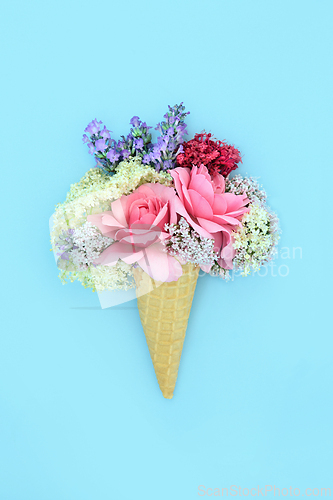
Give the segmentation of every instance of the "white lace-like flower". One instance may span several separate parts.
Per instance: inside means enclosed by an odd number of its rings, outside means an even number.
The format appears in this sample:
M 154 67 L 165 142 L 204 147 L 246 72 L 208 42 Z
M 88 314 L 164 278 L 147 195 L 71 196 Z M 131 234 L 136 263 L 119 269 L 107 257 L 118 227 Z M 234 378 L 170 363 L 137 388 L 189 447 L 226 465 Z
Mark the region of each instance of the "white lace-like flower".
M 261 189 L 261 187 L 256 179 L 252 177 L 243 177 L 238 174 L 231 179 L 227 178 L 225 182 L 225 191 L 234 194 L 239 195 L 245 192 L 247 196 L 251 203 L 256 203 L 262 205 L 266 203 L 267 196 L 265 190 Z
M 205 238 L 198 234 L 195 230 L 191 228 L 186 220 L 182 216 L 177 224 L 166 225 L 166 229 L 171 236 L 167 243 L 167 250 L 171 255 L 180 257 L 178 258 L 187 263 L 192 263 L 199 266 L 213 264 L 217 259 L 217 255 L 214 251 L 214 240 L 210 238 Z

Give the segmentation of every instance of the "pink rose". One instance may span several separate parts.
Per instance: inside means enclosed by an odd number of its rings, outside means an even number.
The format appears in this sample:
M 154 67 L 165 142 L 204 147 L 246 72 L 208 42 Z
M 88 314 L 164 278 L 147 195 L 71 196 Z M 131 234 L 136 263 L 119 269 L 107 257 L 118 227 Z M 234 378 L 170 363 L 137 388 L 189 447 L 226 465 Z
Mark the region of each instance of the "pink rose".
M 177 222 L 177 216 L 174 205 L 177 197 L 174 189 L 160 184 L 146 184 L 141 186 L 128 196 L 123 196 L 119 199 L 111 203 L 111 210 L 101 214 L 88 216 L 87 220 L 99 228 L 102 234 L 116 240 L 99 257 L 94 264 L 114 266 L 120 259 L 129 264 L 137 262 L 144 271 L 157 281 L 176 281 L 182 274 L 181 264 L 166 252 L 162 242 L 171 236 L 164 229 L 166 223 L 171 224 Z
M 235 255 L 231 240 L 231 233 L 237 226 L 241 226 L 240 219 L 244 213 L 249 210 L 246 206 L 249 202 L 245 194 L 237 195 L 229 193 L 225 193 L 225 184 L 223 176 L 217 173 L 212 179 L 206 167 L 203 165 L 198 168 L 194 165 L 192 169 L 180 167 L 169 171 L 174 180 L 175 186 L 179 199 L 176 199 L 175 208 L 176 212 L 185 218 L 190 225 L 201 235 L 208 238 L 214 238 L 215 242 L 215 251 L 217 251 L 219 258 L 218 263 L 223 267 L 227 269 L 232 269 L 232 260 Z M 207 272 L 211 266 L 205 266 Z

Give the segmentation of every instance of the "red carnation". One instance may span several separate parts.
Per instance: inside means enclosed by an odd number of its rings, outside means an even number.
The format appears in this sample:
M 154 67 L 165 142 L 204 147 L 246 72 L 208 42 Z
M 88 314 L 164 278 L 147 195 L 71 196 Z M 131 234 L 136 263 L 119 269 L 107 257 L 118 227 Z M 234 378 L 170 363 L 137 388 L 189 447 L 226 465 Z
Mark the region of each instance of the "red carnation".
M 177 155 L 177 164 L 182 167 L 187 167 L 192 168 L 193 165 L 200 166 L 205 165 L 212 176 L 216 173 L 221 173 L 225 178 L 230 172 L 238 167 L 238 163 L 242 161 L 239 150 L 228 144 L 222 141 L 211 139 L 212 135 L 211 133 L 202 133 L 200 134 L 195 134 L 195 137 L 191 140 L 182 144 L 183 148 L 183 152 Z

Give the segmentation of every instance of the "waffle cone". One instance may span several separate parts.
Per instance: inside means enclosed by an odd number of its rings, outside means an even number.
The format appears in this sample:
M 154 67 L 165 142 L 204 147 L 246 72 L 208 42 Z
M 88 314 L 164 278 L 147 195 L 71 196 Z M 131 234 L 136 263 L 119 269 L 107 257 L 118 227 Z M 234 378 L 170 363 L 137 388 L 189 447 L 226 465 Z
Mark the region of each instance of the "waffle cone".
M 191 264 L 182 265 L 183 274 L 177 281 L 161 283 L 155 281 L 139 268 L 134 269 L 134 276 L 137 288 L 137 299 L 139 314 L 159 385 L 164 397 L 168 399 L 172 398 L 177 378 L 180 360 L 194 293 L 198 276 L 199 268 Z

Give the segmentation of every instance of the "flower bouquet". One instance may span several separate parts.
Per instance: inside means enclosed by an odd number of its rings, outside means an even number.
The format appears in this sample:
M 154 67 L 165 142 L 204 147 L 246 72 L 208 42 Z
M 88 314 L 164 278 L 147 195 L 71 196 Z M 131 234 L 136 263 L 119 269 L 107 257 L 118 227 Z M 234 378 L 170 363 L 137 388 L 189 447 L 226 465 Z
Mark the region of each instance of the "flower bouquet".
M 57 205 L 53 219 L 51 240 L 62 282 L 77 280 L 98 292 L 136 289 L 138 308 L 143 328 L 159 385 L 165 399 L 173 397 L 186 330 L 199 270 L 229 280 L 237 270 L 243 277 L 257 270 L 274 257 L 279 236 L 278 218 L 266 205 L 266 194 L 254 178 L 237 175 L 230 179 L 230 174 L 242 161 L 239 150 L 203 131 L 185 143 L 184 138 L 187 133 L 185 119 L 188 114 L 182 103 L 169 108 L 162 122 L 157 125 L 158 137 L 154 143 L 150 127 L 136 116 L 132 117 L 130 133 L 116 141 L 106 127 L 95 119 L 86 127 L 83 140 L 96 160 L 96 166 L 89 170 L 78 183 L 71 186 L 64 203 Z

